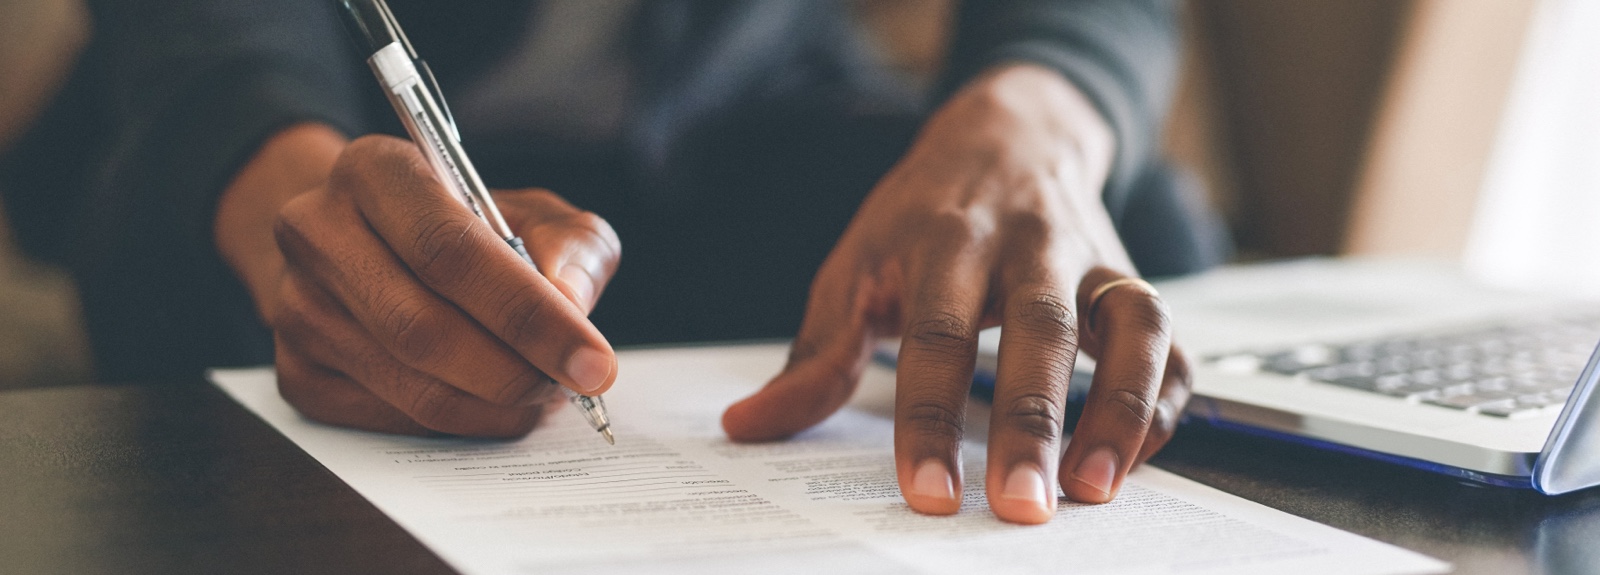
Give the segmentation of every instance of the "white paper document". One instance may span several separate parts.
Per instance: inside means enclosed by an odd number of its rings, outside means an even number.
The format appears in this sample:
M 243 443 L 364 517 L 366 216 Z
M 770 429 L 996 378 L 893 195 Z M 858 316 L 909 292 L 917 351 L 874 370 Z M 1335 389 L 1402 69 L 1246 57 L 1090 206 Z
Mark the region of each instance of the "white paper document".
M 271 369 L 215 371 L 212 377 L 217 384 L 318 460 L 455 568 L 467 574 L 632 573 L 799 573 L 825 575 L 901 573 L 1223 573 L 1428 573 L 1448 571 L 1448 564 L 1264 507 L 1147 466 L 1130 477 L 1116 501 L 1098 506 L 1063 502 L 1054 520 L 1042 526 L 1016 526 L 995 519 L 984 502 L 982 436 L 965 444 L 965 505 L 956 517 L 930 517 L 911 512 L 900 497 L 892 466 L 891 372 L 874 366 L 856 402 L 818 427 L 786 442 L 754 445 L 730 444 L 718 427 L 721 409 L 758 388 L 782 366 L 786 349 L 778 344 L 629 351 L 620 353 L 620 379 L 606 397 L 618 444 L 609 447 L 572 409 L 563 409 L 528 437 L 517 441 L 409 438 L 341 429 L 306 421 L 279 397 Z

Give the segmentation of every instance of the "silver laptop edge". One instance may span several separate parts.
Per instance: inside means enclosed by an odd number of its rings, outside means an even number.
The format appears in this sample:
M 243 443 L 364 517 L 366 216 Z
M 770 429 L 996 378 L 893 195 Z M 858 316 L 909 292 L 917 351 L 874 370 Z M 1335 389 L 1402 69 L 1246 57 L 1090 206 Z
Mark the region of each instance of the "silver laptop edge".
M 1591 356 L 1534 466 L 1532 478 L 1534 488 L 1543 493 L 1552 495 L 1564 493 L 1600 484 L 1600 409 L 1591 398 L 1595 391 L 1596 380 L 1600 378 L 1600 347 Z
M 1274 269 L 1310 274 L 1316 280 L 1354 277 L 1378 283 L 1397 262 L 1324 260 L 1244 266 L 1243 275 L 1225 273 L 1226 284 L 1210 279 L 1172 281 L 1171 302 L 1181 327 L 1187 317 L 1188 336 L 1179 340 L 1187 346 L 1203 348 L 1195 357 L 1196 393 L 1186 413 L 1206 424 L 1379 459 L 1484 483 L 1535 489 L 1553 495 L 1600 484 L 1600 408 L 1590 404 L 1596 381 L 1600 379 L 1600 348 L 1591 348 L 1588 360 L 1560 410 L 1515 421 L 1426 405 L 1404 404 L 1383 396 L 1368 398 L 1370 393 L 1274 373 L 1236 373 L 1202 360 L 1206 355 L 1318 342 L 1332 343 L 1354 337 L 1381 336 L 1390 330 L 1319 330 L 1327 325 L 1290 318 L 1288 323 L 1259 323 L 1259 318 L 1236 315 L 1237 298 L 1214 299 L 1217 286 L 1232 292 L 1242 278 L 1252 286 L 1272 286 Z M 1457 299 L 1449 303 L 1473 315 L 1476 302 L 1503 312 L 1516 306 L 1489 305 L 1503 300 Z M 1422 332 L 1449 331 L 1460 321 L 1438 321 L 1441 315 L 1421 324 Z M 1370 289 L 1350 289 L 1348 282 L 1332 288 L 1349 297 L 1373 297 Z M 1484 320 L 1522 315 L 1485 312 Z M 1263 308 L 1274 314 L 1280 302 L 1268 302 Z M 1358 412 L 1344 411 L 1345 406 L 1363 406 Z M 1396 329 L 1395 336 L 1417 330 Z M 1315 289 L 1306 292 L 1316 304 Z M 1459 294 L 1440 293 L 1445 300 Z M 1305 329 L 1285 330 L 1284 324 Z M 1448 291 L 1448 282 L 1435 286 Z M 1158 284 L 1166 296 L 1169 286 Z

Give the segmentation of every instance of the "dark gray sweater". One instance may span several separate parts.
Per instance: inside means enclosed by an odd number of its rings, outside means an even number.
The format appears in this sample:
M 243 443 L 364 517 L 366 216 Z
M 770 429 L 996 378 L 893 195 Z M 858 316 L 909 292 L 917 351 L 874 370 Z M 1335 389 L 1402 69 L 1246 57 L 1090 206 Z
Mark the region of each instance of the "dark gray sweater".
M 21 242 L 31 254 L 68 265 L 78 281 L 101 379 L 189 377 L 207 366 L 271 363 L 270 342 L 242 288 L 221 261 L 210 239 L 216 197 L 264 139 L 290 123 L 321 121 L 353 135 L 400 131 L 335 18 L 332 1 L 91 0 L 96 36 L 61 98 L 0 167 L 0 181 Z M 603 147 L 575 150 L 559 141 L 466 141 L 468 152 L 488 156 L 490 185 L 545 183 L 493 167 L 528 165 L 536 160 L 494 160 L 505 149 L 545 159 L 546 165 L 595 164 L 595 173 L 624 174 L 603 189 L 624 193 L 581 192 L 575 203 L 647 230 L 644 216 L 607 213 L 613 206 L 686 192 L 663 183 L 695 139 L 771 110 L 853 117 L 877 114 L 912 118 L 991 65 L 1011 61 L 1036 62 L 1060 71 L 1091 98 L 1116 130 L 1118 153 L 1104 199 L 1116 218 L 1134 198 L 1134 181 L 1154 159 L 1156 136 L 1171 89 L 1176 51 L 1172 6 L 1161 0 L 980 0 L 961 4 L 948 60 L 936 88 L 915 107 L 896 97 L 851 28 L 842 3 L 825 1 L 645 0 L 628 28 L 625 58 L 635 88 L 618 138 Z M 391 0 L 398 18 L 439 75 L 447 95 L 473 84 L 528 32 L 530 2 L 478 0 L 466 2 Z M 732 328 L 624 337 L 633 341 L 783 335 Z M 630 232 L 617 225 L 627 247 Z

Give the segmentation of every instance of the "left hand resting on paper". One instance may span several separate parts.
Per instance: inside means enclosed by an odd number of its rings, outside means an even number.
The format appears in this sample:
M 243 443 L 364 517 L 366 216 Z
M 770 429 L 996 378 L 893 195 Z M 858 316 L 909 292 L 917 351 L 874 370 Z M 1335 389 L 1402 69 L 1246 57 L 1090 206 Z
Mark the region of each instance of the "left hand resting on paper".
M 806 315 L 785 369 L 758 393 L 728 408 L 722 421 L 735 441 L 783 439 L 822 421 L 848 401 L 879 337 L 901 335 L 895 418 L 896 467 L 902 492 L 914 510 L 949 515 L 959 509 L 962 489 L 960 442 L 980 328 L 1004 325 L 988 452 L 987 496 L 996 515 L 1019 524 L 1047 522 L 1056 508 L 1055 484 L 1076 502 L 1104 502 L 1114 498 L 1127 472 L 1165 445 L 1190 394 L 1186 362 L 1171 342 L 1166 306 L 1136 285 L 1108 290 L 1094 310 L 1086 310 L 1091 293 L 1107 282 L 1136 274 L 1100 197 L 1115 151 L 1113 133 L 1086 97 L 1056 72 L 1027 64 L 1001 67 L 970 83 L 931 118 L 906 156 L 874 189 L 814 279 Z M 1068 450 L 1058 459 L 1068 382 L 1079 349 L 1100 360 L 1091 394 Z

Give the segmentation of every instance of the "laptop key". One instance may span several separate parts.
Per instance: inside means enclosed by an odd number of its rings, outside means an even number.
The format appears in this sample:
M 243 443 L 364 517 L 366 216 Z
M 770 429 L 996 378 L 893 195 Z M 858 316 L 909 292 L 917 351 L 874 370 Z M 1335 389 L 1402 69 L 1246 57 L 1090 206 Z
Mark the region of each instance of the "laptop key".
M 1548 381 L 1524 391 L 1534 391 L 1550 395 L 1558 395 L 1563 401 L 1572 389 L 1574 384 L 1568 383 L 1560 383 L 1553 381 Z
M 1520 407 L 1514 402 L 1496 402 L 1479 406 L 1477 410 L 1479 414 L 1498 417 L 1513 418 L 1530 416 L 1538 413 L 1539 409 L 1533 408 Z
M 1442 396 L 1426 400 L 1423 403 L 1456 409 L 1471 409 L 1489 405 L 1505 405 L 1516 406 L 1515 402 L 1504 398 L 1468 394 L 1466 395 Z
M 1472 361 L 1480 357 L 1477 348 L 1473 346 L 1464 344 L 1456 344 L 1449 347 L 1445 350 L 1446 355 L 1452 363 L 1470 365 Z
M 1408 385 L 1406 386 L 1387 391 L 1381 392 L 1388 395 L 1415 402 L 1423 401 L 1437 397 L 1442 395 L 1438 388 L 1427 386 Z
M 1273 354 L 1263 357 L 1261 364 L 1261 368 L 1268 371 L 1289 375 L 1294 375 L 1310 369 L 1326 366 L 1333 360 L 1331 351 L 1319 352 L 1311 351 L 1315 347 L 1309 347 L 1287 352 Z M 1319 348 L 1325 350 L 1328 348 Z
M 1425 349 L 1411 355 L 1411 360 L 1414 365 L 1425 367 L 1441 367 L 1447 364 L 1445 354 L 1437 349 Z
M 1244 354 L 1259 361 L 1260 369 L 1347 388 L 1378 393 L 1416 403 L 1425 403 L 1498 417 L 1520 417 L 1563 405 L 1600 335 L 1600 316 L 1567 318 L 1490 327 L 1451 334 L 1356 341 L 1340 345 L 1308 344 L 1264 354 Z M 1234 355 L 1210 359 L 1220 365 L 1233 365 Z
M 1476 371 L 1472 365 L 1467 363 L 1456 363 L 1444 368 L 1443 372 L 1447 379 L 1456 380 L 1469 380 L 1477 375 Z
M 1304 373 L 1306 376 L 1314 381 L 1368 391 L 1378 391 L 1378 378 L 1371 375 L 1365 375 L 1347 370 L 1336 368 L 1321 368 Z
M 1410 371 L 1414 367 L 1412 361 L 1407 356 L 1389 356 L 1384 357 L 1377 361 L 1379 371 L 1383 373 L 1400 373 Z
M 1539 394 L 1528 394 L 1519 396 L 1515 399 L 1518 407 L 1537 409 L 1545 407 L 1552 404 L 1551 398 L 1541 393 Z
M 1441 396 L 1473 395 L 1477 391 L 1474 385 L 1470 383 L 1460 383 L 1440 388 Z
M 1509 379 L 1505 377 L 1495 376 L 1497 377 L 1488 377 L 1481 379 L 1476 382 L 1476 386 L 1481 390 L 1506 391 L 1511 389 L 1511 383 Z
M 1379 358 L 1380 355 L 1378 347 L 1374 344 L 1368 343 L 1358 343 L 1343 347 L 1340 351 L 1341 357 L 1347 361 L 1372 361 Z

